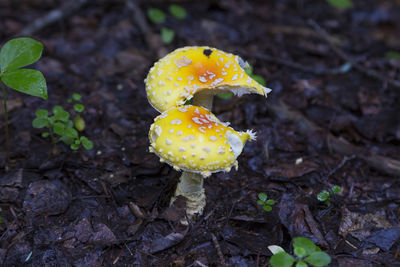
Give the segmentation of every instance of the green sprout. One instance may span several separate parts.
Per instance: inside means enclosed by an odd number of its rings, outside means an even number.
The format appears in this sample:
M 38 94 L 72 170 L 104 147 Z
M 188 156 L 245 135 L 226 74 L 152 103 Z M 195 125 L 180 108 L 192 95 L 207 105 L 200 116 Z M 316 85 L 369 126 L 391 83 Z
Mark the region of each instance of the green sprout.
M 400 61 L 400 52 L 396 51 L 388 51 L 387 53 L 386 51 L 385 57 L 388 59 L 393 59 L 399 61 Z
M 62 142 L 70 146 L 71 150 L 78 150 L 82 145 L 87 150 L 91 150 L 93 147 L 93 143 L 86 136 L 80 135 L 78 132 L 85 130 L 85 121 L 80 115 L 85 109 L 81 102 L 81 96 L 75 93 L 67 102 L 69 103 L 78 102 L 73 105 L 73 108 L 76 113 L 76 115 L 72 122 L 70 118 L 71 114 L 60 106 L 54 106 L 52 110 L 53 115 L 49 116 L 49 112 L 44 109 L 40 109 L 35 112 L 36 118 L 32 122 L 32 126 L 35 128 L 47 128 L 47 131 L 42 133 L 42 137 L 45 138 L 50 137 L 52 144 L 54 145 L 59 142 Z
M 18 38 L 12 39 L 4 44 L 0 51 L 0 85 L 2 89 L 5 121 L 5 131 L 7 151 L 7 161 L 9 161 L 9 156 L 10 146 L 8 130 L 8 123 L 7 100 L 5 88 L 6 86 L 20 92 L 47 100 L 47 90 L 46 81 L 43 75 L 40 71 L 32 69 L 22 68 L 38 61 L 42 54 L 43 46 L 41 43 L 31 38 L 22 37 Z
M 352 0 L 326 0 L 329 4 L 335 8 L 344 10 L 349 8 L 353 7 L 353 3 Z
M 261 206 L 262 206 L 263 210 L 268 212 L 272 210 L 272 208 L 271 206 L 275 204 L 275 201 L 267 198 L 267 194 L 265 193 L 262 193 L 258 194 L 258 199 L 257 204 Z
M 166 20 L 166 14 L 161 10 L 157 8 L 148 8 L 147 11 L 147 15 L 150 21 L 155 24 L 164 24 Z M 172 3 L 169 7 L 169 12 L 173 17 L 177 19 L 182 20 L 186 18 L 187 14 L 186 10 L 182 7 L 178 5 Z M 173 41 L 175 37 L 175 31 L 172 29 L 163 26 L 160 31 L 160 34 L 162 42 L 167 45 L 173 42 Z
M 166 19 L 166 15 L 165 14 L 162 10 L 155 8 L 148 8 L 147 13 L 149 19 L 152 23 L 156 24 L 160 24 L 164 23 Z
M 161 38 L 164 44 L 169 44 L 173 41 L 175 34 L 175 32 L 173 30 L 166 27 L 163 27 L 161 30 Z
M 297 237 L 293 239 L 293 250 L 295 257 L 284 251 L 281 247 L 274 245 L 268 247 L 273 254 L 271 258 L 269 263 L 274 267 L 291 267 L 295 262 L 297 267 L 307 267 L 309 263 L 309 265 L 317 267 L 321 267 L 326 266 L 331 262 L 331 258 L 328 254 L 324 252 L 309 239 L 304 237 Z
M 320 202 L 324 203 L 328 206 L 332 205 L 331 204 L 331 198 L 332 196 L 340 193 L 341 191 L 341 187 L 337 185 L 334 185 L 329 191 L 327 190 L 322 190 L 322 191 L 318 193 L 317 198 Z
M 176 19 L 180 19 L 181 20 L 186 18 L 187 14 L 186 10 L 182 7 L 178 5 L 174 4 L 171 4 L 169 7 L 169 11 L 171 15 L 175 17 Z

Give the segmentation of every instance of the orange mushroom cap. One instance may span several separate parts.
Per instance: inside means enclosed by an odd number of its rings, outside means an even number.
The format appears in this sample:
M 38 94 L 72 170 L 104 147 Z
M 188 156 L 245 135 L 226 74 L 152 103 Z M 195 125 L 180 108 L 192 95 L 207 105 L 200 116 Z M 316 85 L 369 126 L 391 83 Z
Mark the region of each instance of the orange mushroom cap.
M 207 176 L 214 172 L 223 171 L 230 171 L 232 166 L 237 166 L 236 159 L 241 153 L 246 141 L 255 139 L 255 135 L 252 131 L 242 132 L 237 132 L 232 128 L 223 123 L 205 108 L 189 105 L 172 108 L 155 118 L 154 122 L 151 126 L 149 134 L 150 144 L 150 151 L 156 153 L 162 160 L 168 163 L 178 170 L 181 169 L 192 172 L 201 173 L 205 176 Z
M 244 94 L 255 93 L 266 96 L 271 90 L 262 86 L 245 73 L 244 67 L 245 63 L 240 57 L 217 49 L 206 46 L 183 47 L 172 52 L 160 60 L 151 68 L 145 81 L 148 99 L 151 105 L 160 112 L 166 111 L 172 107 L 183 105 L 185 101 L 191 99 L 195 93 L 204 90 L 210 90 L 210 94 L 222 93 L 227 91 L 231 91 L 235 94 L 240 96 Z

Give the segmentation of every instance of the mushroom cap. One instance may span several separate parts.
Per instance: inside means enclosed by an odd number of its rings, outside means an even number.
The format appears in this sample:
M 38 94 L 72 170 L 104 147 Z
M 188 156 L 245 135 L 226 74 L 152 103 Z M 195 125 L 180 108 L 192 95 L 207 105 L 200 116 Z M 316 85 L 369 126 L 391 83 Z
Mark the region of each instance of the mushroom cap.
M 171 165 L 177 170 L 181 169 L 192 172 L 200 173 L 204 176 L 207 176 L 214 172 L 223 171 L 230 171 L 232 166 L 237 166 L 236 159 L 241 153 L 246 141 L 255 139 L 255 135 L 251 130 L 246 132 L 237 132 L 232 128 L 223 123 L 208 110 L 202 107 L 188 105 L 179 107 L 175 107 L 168 110 L 157 116 L 150 128 L 149 137 L 151 143 L 150 148 L 150 152 L 154 152 L 159 156 L 161 161 L 164 161 Z
M 183 105 L 185 101 L 191 99 L 196 92 L 207 89 L 211 95 L 230 91 L 239 96 L 244 94 L 255 93 L 266 96 L 271 90 L 262 86 L 245 73 L 244 69 L 246 64 L 240 57 L 217 49 L 206 46 L 189 46 L 175 50 L 161 59 L 151 68 L 147 77 L 145 80 L 147 96 L 151 105 L 160 112 L 166 111 L 172 107 Z

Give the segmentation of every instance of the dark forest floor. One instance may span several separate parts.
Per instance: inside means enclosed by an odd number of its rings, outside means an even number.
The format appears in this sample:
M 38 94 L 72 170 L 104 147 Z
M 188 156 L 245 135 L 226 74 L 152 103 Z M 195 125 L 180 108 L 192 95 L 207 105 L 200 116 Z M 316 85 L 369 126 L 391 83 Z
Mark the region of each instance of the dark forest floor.
M 177 33 L 172 44 L 164 46 L 158 34 L 161 27 L 146 20 L 146 9 L 151 6 L 167 10 L 169 5 L 162 1 L 66 1 L 34 0 L 24 1 L 2 0 L 0 4 L 0 44 L 13 37 L 30 32 L 29 26 L 53 10 L 76 3 L 84 3 L 61 19 L 28 35 L 45 43 L 44 56 L 34 67 L 43 72 L 48 84 L 49 100 L 45 101 L 8 90 L 12 149 L 10 171 L 5 171 L 4 133 L 0 131 L 0 218 L 0 266 L 178 266 L 222 266 L 222 261 L 231 266 L 266 266 L 271 255 L 268 245 L 278 245 L 291 252 L 291 238 L 298 236 L 309 237 L 333 258 L 330 266 L 400 266 L 400 85 L 400 60 L 386 58 L 387 51 L 400 51 L 400 1 L 357 1 L 353 8 L 343 11 L 333 8 L 324 1 L 176 1 L 188 11 L 188 17 L 181 22 L 168 16 L 165 25 Z M 272 92 L 267 99 L 254 95 L 215 100 L 214 113 L 223 121 L 229 121 L 235 129 L 255 129 L 258 141 L 248 143 L 239 159 L 239 170 L 211 175 L 205 182 L 207 205 L 203 215 L 186 228 L 175 219 L 179 211 L 167 208 L 180 174 L 148 152 L 148 130 L 157 113 L 147 102 L 143 80 L 154 62 L 172 50 L 187 45 L 207 45 L 240 55 L 253 65 L 255 73 L 264 77 Z M 74 152 L 61 144 L 58 156 L 48 157 L 51 146 L 31 124 L 35 110 L 60 105 L 68 108 L 67 99 L 75 92 L 82 94 L 85 107 L 86 135 L 95 142 L 94 150 Z M 342 189 L 329 207 L 317 201 L 317 193 L 338 184 Z M 278 202 L 269 213 L 256 204 L 257 195 L 262 192 Z M 5 127 L 1 111 L 0 129 Z

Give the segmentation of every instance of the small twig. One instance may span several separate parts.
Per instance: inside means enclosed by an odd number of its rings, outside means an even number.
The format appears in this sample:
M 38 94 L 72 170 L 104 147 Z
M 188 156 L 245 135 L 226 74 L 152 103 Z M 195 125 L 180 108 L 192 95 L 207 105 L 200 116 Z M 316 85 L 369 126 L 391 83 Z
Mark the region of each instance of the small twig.
M 125 246 L 129 252 L 132 257 L 133 255 L 133 253 L 132 252 L 126 243 L 124 243 Z
M 366 68 L 367 67 L 362 66 L 355 61 L 352 57 L 347 55 L 333 43 L 329 35 L 326 30 L 325 30 L 317 23 L 313 20 L 309 20 L 308 23 L 311 27 L 313 27 L 316 32 L 320 34 L 320 35 L 329 45 L 334 52 L 341 58 L 345 61 L 349 62 L 354 68 L 355 69 L 364 74 L 373 78 L 386 82 L 391 85 L 395 87 L 400 88 L 400 81 L 395 80 L 391 78 L 383 76 L 382 74 L 374 70 Z
M 112 264 L 115 265 L 119 260 L 124 250 L 124 248 L 121 248 L 120 252 L 119 253 L 115 259 Z
M 327 179 L 335 173 L 345 165 L 347 161 L 354 159 L 357 156 L 353 155 L 350 155 L 352 156 L 344 156 L 342 160 L 335 168 L 330 171 L 326 177 Z
M 217 251 L 217 253 L 218 255 L 222 266 L 226 266 L 226 263 L 220 246 L 217 239 L 213 233 L 211 233 L 212 240 L 215 247 Z
M 27 36 L 32 35 L 36 33 L 46 27 L 73 14 L 77 10 L 87 3 L 89 0 L 78 0 L 76 1 L 71 1 L 72 5 L 68 0 L 61 8 L 52 10 L 46 15 L 37 19 L 22 30 L 19 35 L 22 36 Z

